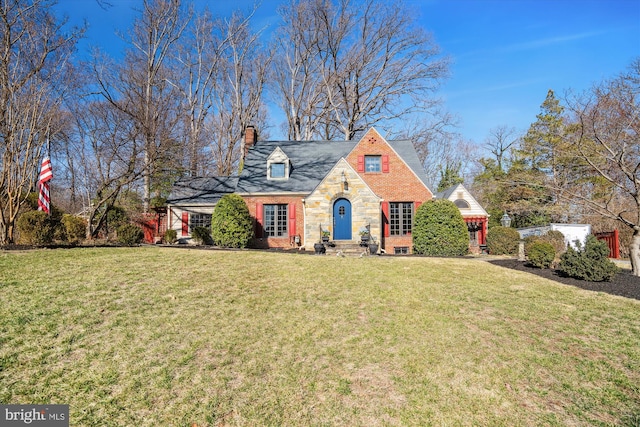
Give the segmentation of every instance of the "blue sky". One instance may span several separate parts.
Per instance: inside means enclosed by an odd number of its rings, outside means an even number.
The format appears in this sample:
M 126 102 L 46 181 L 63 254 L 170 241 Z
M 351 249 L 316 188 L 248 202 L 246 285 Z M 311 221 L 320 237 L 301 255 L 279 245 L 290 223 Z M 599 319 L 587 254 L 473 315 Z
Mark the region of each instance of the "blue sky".
M 405 0 L 421 25 L 432 34 L 443 53 L 451 57 L 451 75 L 439 92 L 449 111 L 458 116 L 460 121 L 459 131 L 464 138 L 482 144 L 492 128 L 505 125 L 523 132 L 534 122 L 549 89 L 553 89 L 560 98 L 568 90 L 583 91 L 592 85 L 624 71 L 634 58 L 640 56 L 640 0 Z M 103 11 L 94 0 L 59 0 L 58 11 L 69 16 L 71 23 L 89 22 L 87 38 L 79 48 L 86 54 L 89 46 L 98 46 L 117 57 L 124 45 L 115 34 L 115 30 L 126 31 L 137 12 L 133 10 L 138 0 L 108 0 L 113 6 Z M 234 9 L 249 10 L 254 0 L 194 0 L 197 7 L 208 6 L 216 15 L 229 16 Z M 256 28 L 274 28 L 278 21 L 276 10 L 281 0 L 263 0 L 255 19 Z M 272 138 L 282 138 L 278 133 L 279 123 L 272 123 Z

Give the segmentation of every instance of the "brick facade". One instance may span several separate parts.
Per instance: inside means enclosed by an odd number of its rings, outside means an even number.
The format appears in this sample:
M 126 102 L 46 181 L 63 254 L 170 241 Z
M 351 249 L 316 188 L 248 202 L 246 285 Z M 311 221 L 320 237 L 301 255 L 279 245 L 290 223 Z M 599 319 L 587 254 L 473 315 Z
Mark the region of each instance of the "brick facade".
M 365 183 L 385 202 L 413 202 L 415 207 L 424 202 L 433 198 L 432 193 L 392 148 L 390 144 L 372 127 L 365 135 L 351 153 L 347 156 L 346 160 L 359 174 Z M 381 247 L 389 253 L 393 253 L 395 248 L 407 248 L 412 251 L 412 235 L 392 236 L 387 232 L 383 232 Z M 381 156 L 386 167 L 381 168 L 381 172 L 368 172 L 362 169 L 364 156 Z M 383 214 L 383 229 L 388 220 Z

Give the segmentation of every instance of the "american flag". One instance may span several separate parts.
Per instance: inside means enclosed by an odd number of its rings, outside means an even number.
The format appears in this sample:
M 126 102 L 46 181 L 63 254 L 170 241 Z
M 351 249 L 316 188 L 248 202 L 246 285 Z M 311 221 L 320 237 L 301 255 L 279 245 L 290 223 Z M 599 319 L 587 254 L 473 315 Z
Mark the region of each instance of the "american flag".
M 50 182 L 53 177 L 51 162 L 48 156 L 43 159 L 38 180 L 39 195 L 38 202 L 38 209 L 50 215 Z

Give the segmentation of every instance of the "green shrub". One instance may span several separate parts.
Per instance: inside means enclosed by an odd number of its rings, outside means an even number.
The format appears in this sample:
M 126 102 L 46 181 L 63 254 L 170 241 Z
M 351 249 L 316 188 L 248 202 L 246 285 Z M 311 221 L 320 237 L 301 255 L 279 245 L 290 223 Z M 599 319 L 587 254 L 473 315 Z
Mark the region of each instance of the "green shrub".
M 141 228 L 133 224 L 128 223 L 120 226 L 117 230 L 117 238 L 119 243 L 129 246 L 133 246 L 141 243 L 144 237 L 144 233 Z
M 559 255 L 565 252 L 567 248 L 565 241 L 565 237 L 563 233 L 559 231 L 555 230 L 551 230 L 541 236 L 541 240 L 545 242 L 549 243 L 553 246 L 555 251 L 557 255 Z
M 75 243 L 82 240 L 86 237 L 86 227 L 87 225 L 86 220 L 80 217 L 68 214 L 64 214 L 61 220 L 61 222 L 64 228 L 64 232 L 66 239 L 70 242 Z
M 169 244 L 173 244 L 176 243 L 177 239 L 177 231 L 173 229 L 167 229 L 164 235 L 164 241 Z
M 215 244 L 222 247 L 241 248 L 247 247 L 253 236 L 253 222 L 244 199 L 238 195 L 234 194 L 229 194 L 222 197 L 216 206 L 212 216 L 212 236 Z
M 562 255 L 559 269 L 564 275 L 582 280 L 593 281 L 611 281 L 619 269 L 608 258 L 609 250 L 606 242 L 600 241 L 593 235 L 589 235 L 586 240 L 584 247 L 578 242 L 578 250 L 568 247 L 566 252 Z
M 556 253 L 554 247 L 550 243 L 541 241 L 537 241 L 530 245 L 528 256 L 529 263 L 535 267 L 540 268 L 549 268 L 552 264 L 555 258 Z
M 199 245 L 205 244 L 206 245 L 211 245 L 213 242 L 211 235 L 211 231 L 206 227 L 195 227 L 191 232 L 191 236 L 194 241 Z
M 487 247 L 491 255 L 513 255 L 517 253 L 520 239 L 520 235 L 514 228 L 508 227 L 497 226 L 489 228 L 487 235 Z
M 126 212 L 124 208 L 117 206 L 113 206 L 108 209 L 106 218 L 105 229 L 107 235 L 111 234 L 113 231 L 117 231 L 121 226 L 129 224 L 129 220 Z
M 53 243 L 54 231 L 54 225 L 50 216 L 42 211 L 32 210 L 21 214 L 17 221 L 16 225 L 19 233 L 19 242 L 31 245 L 47 245 Z
M 414 226 L 412 232 L 414 249 L 414 253 L 436 256 L 459 256 L 464 255 L 468 252 L 469 244 L 469 235 L 467 227 L 458 209 L 453 202 L 443 199 L 438 199 L 423 203 L 416 212 Z

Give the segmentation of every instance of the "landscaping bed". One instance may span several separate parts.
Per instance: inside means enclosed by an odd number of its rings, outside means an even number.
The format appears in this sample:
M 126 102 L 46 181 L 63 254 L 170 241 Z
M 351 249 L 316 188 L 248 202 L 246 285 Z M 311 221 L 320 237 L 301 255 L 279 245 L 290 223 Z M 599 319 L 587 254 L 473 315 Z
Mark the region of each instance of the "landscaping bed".
M 490 260 L 491 264 L 511 269 L 530 273 L 551 280 L 572 286 L 587 290 L 601 292 L 640 300 L 640 277 L 633 276 L 630 270 L 626 269 L 620 269 L 611 282 L 593 282 L 580 280 L 562 275 L 558 270 L 552 269 L 542 269 L 534 267 L 525 262 L 519 261 L 515 259 Z

